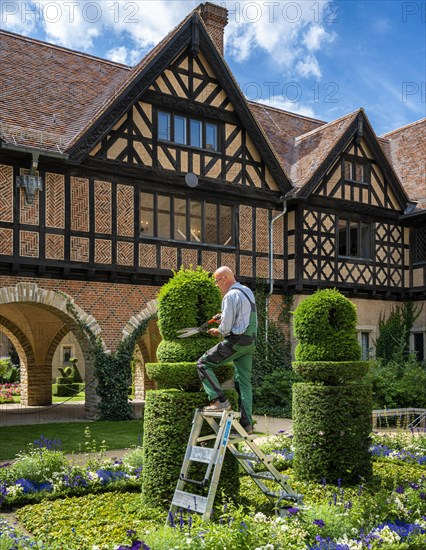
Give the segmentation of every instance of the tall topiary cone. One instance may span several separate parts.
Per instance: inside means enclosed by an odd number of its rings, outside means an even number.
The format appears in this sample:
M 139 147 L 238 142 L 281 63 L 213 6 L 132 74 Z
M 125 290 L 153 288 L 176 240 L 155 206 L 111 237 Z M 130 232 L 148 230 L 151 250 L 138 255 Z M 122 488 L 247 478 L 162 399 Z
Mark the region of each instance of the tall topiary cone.
M 293 367 L 306 381 L 293 385 L 294 472 L 297 478 L 306 481 L 326 482 L 353 484 L 372 476 L 371 455 L 369 451 L 372 422 L 372 399 L 371 386 L 363 381 L 369 365 L 368 361 L 360 361 L 361 352 L 356 333 L 356 310 L 354 305 L 336 290 L 320 290 L 301 302 L 294 312 L 294 333 L 298 340 Z
M 158 296 L 158 324 L 162 340 L 157 351 L 158 363 L 146 364 L 147 375 L 157 382 L 158 390 L 147 392 L 144 415 L 144 433 L 143 442 L 144 464 L 142 475 L 142 490 L 144 503 L 149 506 L 169 506 L 178 480 L 192 424 L 195 409 L 203 407 L 206 403 L 206 394 L 201 388 L 196 369 L 196 360 L 219 340 L 203 334 L 179 340 L 177 331 L 182 328 L 199 326 L 221 310 L 221 297 L 220 292 L 207 272 L 199 268 L 195 270 L 182 268 L 161 289 Z M 231 455 L 227 457 L 222 471 L 220 488 L 228 495 L 237 494 L 239 486 L 238 467 L 235 459 Z M 232 366 L 222 366 L 218 374 L 220 382 L 232 377 Z M 201 479 L 206 468 L 202 467 L 189 472 L 191 479 Z M 234 409 L 238 401 L 235 390 L 229 390 L 228 396 Z M 194 485 L 187 490 L 196 493 L 198 488 Z

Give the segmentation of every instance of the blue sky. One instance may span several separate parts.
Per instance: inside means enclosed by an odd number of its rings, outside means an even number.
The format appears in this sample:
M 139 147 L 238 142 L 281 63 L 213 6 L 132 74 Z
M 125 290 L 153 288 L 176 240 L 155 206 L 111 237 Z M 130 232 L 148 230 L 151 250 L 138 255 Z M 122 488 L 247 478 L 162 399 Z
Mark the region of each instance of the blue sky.
M 426 116 L 426 1 L 392 0 L 328 0 L 264 1 L 241 0 L 237 2 L 214 1 L 229 9 L 229 20 L 225 36 L 226 44 L 225 57 L 243 91 L 248 98 L 326 121 L 331 121 L 361 107 L 365 109 L 376 133 L 380 135 Z M 200 2 L 189 0 L 61 0 L 0 0 L 1 28 L 129 65 L 135 64 Z

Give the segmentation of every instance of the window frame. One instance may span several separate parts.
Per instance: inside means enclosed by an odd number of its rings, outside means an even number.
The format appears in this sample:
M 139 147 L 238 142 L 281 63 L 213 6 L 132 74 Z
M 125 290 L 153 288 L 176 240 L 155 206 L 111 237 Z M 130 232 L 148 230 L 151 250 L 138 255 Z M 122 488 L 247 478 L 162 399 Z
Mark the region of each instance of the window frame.
M 337 218 L 336 231 L 336 253 L 338 258 L 352 259 L 369 261 L 373 261 L 374 235 L 374 223 L 355 219 L 350 217 L 338 216 Z M 364 244 L 363 229 L 366 225 L 367 227 L 368 243 L 367 244 L 369 250 L 367 255 L 363 255 Z M 356 253 L 351 253 L 353 228 L 356 230 Z M 341 245 L 341 234 L 343 230 L 345 233 L 345 253 L 340 253 Z M 340 221 L 345 223 L 345 228 L 341 229 Z
M 139 240 L 144 239 L 173 242 L 212 247 L 235 249 L 236 245 L 236 206 L 228 203 L 211 200 L 186 197 L 179 195 L 175 195 L 171 193 L 139 191 Z M 216 242 L 206 242 L 206 215 L 207 205 L 213 205 L 215 209 L 215 215 L 216 223 L 220 224 L 223 213 L 225 208 L 229 209 L 230 219 L 230 235 L 226 240 L 225 244 L 221 244 L 222 236 L 219 225 L 217 226 L 216 235 Z M 169 236 L 159 236 L 159 217 L 158 206 L 161 198 L 169 198 Z M 181 239 L 175 233 L 180 230 L 176 225 L 176 221 L 175 210 L 177 206 L 177 200 L 179 208 L 183 205 L 180 201 L 184 201 L 185 209 L 184 215 L 185 219 L 185 232 L 181 232 Z M 142 199 L 143 194 L 151 196 L 152 211 L 147 213 L 143 210 Z M 197 219 L 199 218 L 200 223 L 195 223 L 191 214 L 193 206 L 198 208 Z M 142 228 L 142 222 L 149 218 L 149 229 L 145 229 L 145 222 Z
M 159 142 L 172 143 L 180 146 L 209 152 L 210 153 L 221 153 L 220 132 L 220 125 L 216 122 L 198 117 L 165 110 L 161 109 L 157 109 L 156 123 L 157 125 L 157 139 Z M 176 127 L 175 120 L 177 119 L 185 119 L 184 129 L 185 127 L 185 143 L 176 140 Z M 168 117 L 169 125 L 168 140 L 160 136 L 160 117 L 163 116 Z M 215 133 L 216 139 L 216 148 L 208 147 L 207 138 L 207 127 L 211 127 L 216 129 Z M 193 134 L 192 129 L 193 123 L 200 124 L 199 136 L 200 142 L 200 146 L 192 144 Z
M 371 182 L 371 161 L 369 160 L 351 155 L 344 155 L 343 158 L 342 173 L 342 177 L 345 182 L 355 183 L 363 185 L 369 185 Z M 357 179 L 357 166 L 361 166 L 363 175 L 361 179 Z M 346 177 L 347 165 L 348 163 L 350 166 L 350 177 Z

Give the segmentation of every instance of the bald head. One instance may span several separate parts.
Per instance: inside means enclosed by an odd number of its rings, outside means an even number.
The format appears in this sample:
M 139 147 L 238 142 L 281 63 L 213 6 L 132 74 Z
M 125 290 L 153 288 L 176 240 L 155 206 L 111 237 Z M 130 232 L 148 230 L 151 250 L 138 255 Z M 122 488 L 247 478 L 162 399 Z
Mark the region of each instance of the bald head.
M 232 285 L 236 283 L 235 277 L 232 271 L 228 266 L 222 266 L 217 269 L 213 275 L 215 281 L 222 293 L 222 294 L 226 294 L 226 293 Z

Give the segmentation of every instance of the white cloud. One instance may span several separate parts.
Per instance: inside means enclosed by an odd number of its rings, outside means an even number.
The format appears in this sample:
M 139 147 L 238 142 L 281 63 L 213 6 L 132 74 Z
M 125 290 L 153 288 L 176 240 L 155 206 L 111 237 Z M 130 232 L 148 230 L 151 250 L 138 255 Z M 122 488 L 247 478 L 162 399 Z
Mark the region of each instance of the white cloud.
M 314 25 L 309 28 L 302 41 L 303 43 L 309 51 L 315 51 L 320 49 L 323 43 L 331 43 L 335 38 L 335 33 L 327 33 L 323 27 L 318 25 Z
M 114 62 L 125 64 L 127 64 L 128 55 L 128 51 L 126 47 L 124 46 L 119 46 L 121 47 L 114 48 L 110 50 L 106 53 L 106 58 Z
M 318 60 L 312 55 L 307 55 L 304 59 L 300 60 L 296 65 L 296 69 L 299 75 L 306 78 L 313 76 L 319 79 L 322 75 L 319 65 Z
M 260 100 L 257 102 L 264 104 L 269 105 L 276 108 L 305 116 L 315 118 L 315 113 L 312 108 L 297 101 L 293 102 L 288 100 L 281 96 L 274 96 L 265 100 Z

